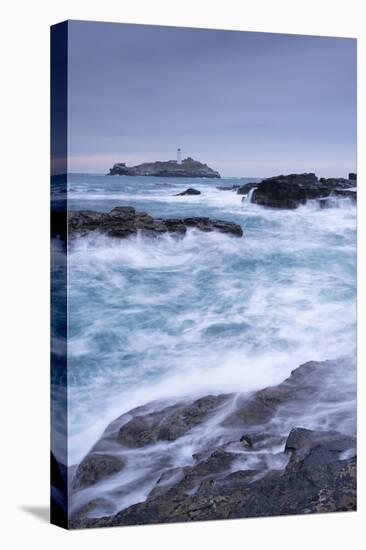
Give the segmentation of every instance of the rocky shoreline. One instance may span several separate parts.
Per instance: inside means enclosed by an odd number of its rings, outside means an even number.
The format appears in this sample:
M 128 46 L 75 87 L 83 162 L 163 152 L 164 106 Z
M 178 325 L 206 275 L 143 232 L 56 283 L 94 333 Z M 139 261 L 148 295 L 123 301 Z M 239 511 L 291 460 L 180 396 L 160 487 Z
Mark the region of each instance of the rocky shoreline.
M 179 164 L 176 160 L 148 162 L 135 166 L 129 167 L 124 163 L 115 163 L 107 175 L 112 176 L 116 175 L 121 176 L 125 175 L 130 176 L 141 176 L 193 178 L 219 178 L 221 177 L 219 173 L 208 166 L 190 157 L 188 157 Z
M 94 507 L 104 503 L 104 496 L 96 497 L 96 492 L 72 513 L 69 527 L 75 528 L 251 517 L 275 515 L 356 510 L 356 438 L 348 433 L 341 433 L 335 417 L 336 429 L 308 429 L 300 424 L 296 411 L 313 410 L 314 404 L 321 404 L 324 399 L 331 399 L 326 382 L 340 370 L 353 368 L 351 363 L 345 359 L 336 361 L 308 362 L 295 369 L 283 383 L 249 394 L 232 394 L 210 395 L 191 401 L 182 401 L 173 404 L 153 403 L 130 411 L 111 423 L 100 440 L 77 467 L 71 481 L 71 499 L 75 499 L 108 480 L 111 493 L 118 492 L 118 476 L 126 470 L 135 453 L 143 452 L 152 453 L 159 445 L 174 446 L 203 427 L 215 423 L 217 436 L 205 441 L 201 448 L 195 451 L 187 465 L 171 467 L 160 457 L 160 469 L 151 472 L 151 490 L 145 499 L 118 512 L 92 518 Z
M 71 238 L 76 235 L 85 235 L 91 232 L 96 231 L 112 237 L 125 238 L 140 233 L 147 236 L 151 236 L 155 237 L 165 233 L 171 233 L 175 235 L 184 235 L 189 228 L 194 228 L 204 232 L 216 231 L 238 237 L 243 237 L 243 231 L 240 225 L 232 222 L 221 220 L 215 220 L 205 217 L 170 218 L 166 219 L 154 218 L 143 212 L 137 212 L 133 207 L 127 206 L 113 208 L 109 213 L 86 210 L 80 211 L 70 211 L 68 214 L 68 234 Z

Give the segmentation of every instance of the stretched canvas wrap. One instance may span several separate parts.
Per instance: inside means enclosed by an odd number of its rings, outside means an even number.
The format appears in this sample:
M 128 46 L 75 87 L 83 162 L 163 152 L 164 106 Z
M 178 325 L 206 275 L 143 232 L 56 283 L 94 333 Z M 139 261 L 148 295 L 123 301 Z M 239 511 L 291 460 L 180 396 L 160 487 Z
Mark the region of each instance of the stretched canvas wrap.
M 51 522 L 72 529 L 356 510 L 356 39 L 77 21 L 67 21 L 51 27 L 52 255 L 52 377 Z

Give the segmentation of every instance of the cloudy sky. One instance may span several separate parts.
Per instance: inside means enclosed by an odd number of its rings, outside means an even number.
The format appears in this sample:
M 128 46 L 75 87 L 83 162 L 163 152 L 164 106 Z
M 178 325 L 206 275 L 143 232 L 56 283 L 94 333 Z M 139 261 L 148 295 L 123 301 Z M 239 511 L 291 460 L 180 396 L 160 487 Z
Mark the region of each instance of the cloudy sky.
M 175 158 L 176 147 L 181 147 L 184 155 L 206 162 L 224 176 L 266 176 L 289 172 L 314 171 L 320 176 L 343 176 L 356 169 L 356 41 L 348 38 L 335 38 L 119 24 L 70 21 L 69 28 L 69 171 L 105 173 L 116 162 L 136 163 Z

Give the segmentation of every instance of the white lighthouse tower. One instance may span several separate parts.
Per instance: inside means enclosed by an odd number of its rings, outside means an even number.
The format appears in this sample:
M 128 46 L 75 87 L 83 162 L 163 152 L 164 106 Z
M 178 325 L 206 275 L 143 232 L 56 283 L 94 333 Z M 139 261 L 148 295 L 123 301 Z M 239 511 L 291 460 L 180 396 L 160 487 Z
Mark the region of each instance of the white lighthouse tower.
M 178 148 L 177 151 L 177 163 L 178 165 L 182 164 L 182 155 L 181 148 Z

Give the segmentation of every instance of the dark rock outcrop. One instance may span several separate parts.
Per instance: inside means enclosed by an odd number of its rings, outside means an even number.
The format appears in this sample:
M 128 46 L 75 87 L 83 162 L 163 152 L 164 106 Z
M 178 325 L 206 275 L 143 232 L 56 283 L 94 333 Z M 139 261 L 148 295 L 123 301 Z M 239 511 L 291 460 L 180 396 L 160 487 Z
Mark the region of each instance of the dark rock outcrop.
M 354 181 L 348 180 L 341 178 L 318 179 L 314 173 L 298 174 L 282 175 L 265 179 L 256 185 L 257 188 L 253 194 L 252 201 L 260 205 L 275 208 L 294 209 L 312 199 L 323 199 L 332 196 L 337 196 L 345 192 L 347 188 L 354 187 Z M 353 199 L 356 195 L 353 191 L 352 197 Z
M 243 231 L 240 225 L 235 223 L 221 220 L 212 220 L 206 217 L 200 217 L 160 219 L 155 219 L 145 213 L 138 212 L 132 207 L 117 207 L 113 209 L 108 213 L 98 212 L 86 210 L 84 211 L 70 211 L 68 214 L 68 232 L 69 236 L 84 235 L 90 232 L 95 231 L 114 237 L 124 238 L 136 234 L 140 232 L 145 235 L 152 236 L 157 236 L 167 232 L 177 234 L 185 234 L 188 228 L 195 228 L 206 232 L 217 231 L 239 237 L 243 236 Z
M 280 176 L 266 179 L 259 183 L 252 199 L 252 201 L 260 205 L 278 208 L 286 208 L 291 209 L 296 208 L 301 204 L 305 204 L 307 197 L 306 189 L 315 188 L 317 181 L 315 174 L 293 174 L 286 176 Z M 326 190 L 324 196 L 330 193 Z
M 353 187 L 355 186 L 355 182 L 350 180 L 351 179 L 339 178 L 320 178 L 319 181 L 320 184 L 325 186 L 332 190 L 333 189 L 348 189 L 349 187 Z
M 342 360 L 336 361 L 321 361 L 323 362 L 312 361 L 304 364 L 293 370 L 288 378 L 279 385 L 265 388 L 250 395 L 243 395 L 238 397 L 235 410 L 224 419 L 223 424 L 227 426 L 245 426 L 248 428 L 253 426 L 257 427 L 266 423 L 282 405 L 288 406 L 293 403 L 298 407 L 304 406 L 311 401 L 312 397 L 317 395 L 324 384 L 326 384 L 328 378 L 333 377 L 335 370 L 342 368 Z
M 201 193 L 200 191 L 193 188 L 189 188 L 184 191 L 173 196 L 195 195 L 200 195 Z
M 352 203 L 357 203 L 357 192 L 352 189 L 334 189 L 329 196 L 322 198 L 317 199 L 318 204 L 322 208 L 335 207 L 333 206 L 339 205 L 339 201 L 336 200 L 340 198 L 348 199 Z
M 112 449 L 112 456 L 138 451 L 149 452 L 148 446 L 163 442 L 173 444 L 182 437 L 189 436 L 202 425 L 211 425 L 214 418 L 219 419 L 219 425 L 224 431 L 192 456 L 193 461 L 187 466 L 164 468 L 160 476 L 155 478 L 154 484 L 145 501 L 131 506 L 114 515 L 91 519 L 84 511 L 77 512 L 71 520 L 71 527 L 91 527 L 230 518 L 352 510 L 356 509 L 356 441 L 354 437 L 337 431 L 305 429 L 297 424 L 296 409 L 311 412 L 316 401 L 320 403 L 322 397 L 334 403 L 337 396 L 329 394 L 328 379 L 351 367 L 346 360 L 319 362 L 308 362 L 295 369 L 283 383 L 246 395 L 223 394 L 167 405 L 154 403 L 137 408 L 115 420 L 107 429 L 101 440 L 81 464 L 88 464 L 97 451 L 108 456 L 108 447 Z M 288 424 L 289 416 L 294 423 L 293 429 L 287 428 L 286 435 L 273 427 Z M 110 473 L 108 467 L 101 475 Z M 275 424 L 269 422 L 275 418 Z
M 249 193 L 250 190 L 258 186 L 258 183 L 254 182 L 249 182 L 238 187 L 237 192 L 237 194 L 241 195 L 245 195 Z
M 194 177 L 215 178 L 221 178 L 220 174 L 216 171 L 204 164 L 190 157 L 186 157 L 179 165 L 176 160 L 149 162 L 131 167 L 127 167 L 125 163 L 117 163 L 111 168 L 108 175 L 148 176 L 165 177 L 186 177 L 190 178 Z
M 194 470 L 188 473 L 178 484 L 162 494 L 152 493 L 153 498 L 132 506 L 113 516 L 93 519 L 83 519 L 80 526 L 91 527 L 157 523 L 166 523 L 199 520 L 226 519 L 263 516 L 327 512 L 350 511 L 356 509 L 356 459 L 354 451 L 355 440 L 336 433 L 306 431 L 306 435 L 302 437 L 295 436 L 296 432 L 301 432 L 302 428 L 297 428 L 290 433 L 284 451 L 290 455 L 289 462 L 283 471 L 271 471 L 261 479 L 253 482 L 253 472 L 239 471 L 230 473 L 230 455 L 223 453 L 214 453 L 210 459 L 198 465 L 196 471 L 197 478 L 209 472 L 225 474 L 214 479 L 206 478 L 192 494 L 190 490 L 197 482 Z M 350 456 L 343 458 L 345 453 Z
M 107 477 L 122 470 L 126 463 L 125 459 L 119 457 L 114 455 L 92 452 L 79 464 L 74 475 L 72 483 L 72 487 L 74 490 L 84 488 L 90 486 Z
M 139 415 L 135 416 L 128 422 L 121 427 L 118 433 L 118 441 L 123 445 L 127 446 L 138 447 L 154 443 L 158 441 L 173 441 L 180 437 L 194 427 L 201 423 L 214 411 L 215 411 L 228 400 L 230 396 L 222 395 L 218 396 L 207 396 L 190 403 L 179 404 L 148 414 Z

